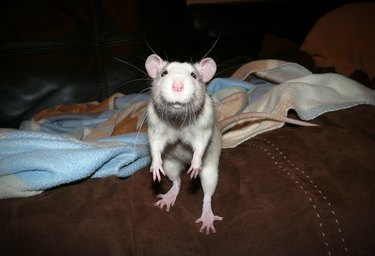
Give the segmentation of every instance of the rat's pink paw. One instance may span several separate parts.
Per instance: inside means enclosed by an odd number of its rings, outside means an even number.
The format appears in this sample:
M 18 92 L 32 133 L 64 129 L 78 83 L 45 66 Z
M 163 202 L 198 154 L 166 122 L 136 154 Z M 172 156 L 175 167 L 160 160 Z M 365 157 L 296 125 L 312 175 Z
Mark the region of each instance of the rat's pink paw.
M 190 179 L 194 179 L 192 178 L 196 179 L 199 174 L 201 170 L 201 167 L 200 166 L 196 167 L 195 167 L 192 165 L 189 169 L 187 173 L 190 174 Z
M 202 226 L 201 227 L 200 232 L 204 232 L 206 230 L 205 234 L 206 232 L 207 236 L 212 230 L 212 233 L 216 233 L 216 230 L 214 226 L 214 221 L 219 221 L 223 220 L 223 217 L 217 216 L 214 215 L 212 211 L 208 211 L 201 214 L 203 215 L 198 219 L 195 222 L 197 223 L 202 222 Z
M 161 175 L 162 173 L 165 177 L 165 173 L 161 165 L 152 165 L 150 168 L 150 173 L 151 171 L 153 175 L 153 179 L 154 181 L 158 180 L 160 183 L 161 179 Z
M 195 156 L 195 152 L 192 160 L 191 165 L 187 173 L 190 174 L 190 179 L 196 179 L 200 172 L 201 172 L 202 168 L 202 164 L 201 157 L 196 155 Z
M 165 205 L 166 207 L 166 211 L 169 211 L 170 207 L 174 205 L 175 201 L 175 200 L 172 199 L 161 194 L 162 195 L 157 195 L 158 198 L 162 198 L 161 199 L 157 201 L 154 205 L 160 207 L 158 208 L 163 209 Z
M 156 196 L 161 199 L 154 204 L 154 205 L 160 207 L 158 208 L 163 209 L 165 205 L 166 207 L 166 211 L 169 211 L 170 207 L 174 205 L 175 202 L 179 191 L 178 186 L 172 186 L 172 188 L 165 194 L 160 194 Z

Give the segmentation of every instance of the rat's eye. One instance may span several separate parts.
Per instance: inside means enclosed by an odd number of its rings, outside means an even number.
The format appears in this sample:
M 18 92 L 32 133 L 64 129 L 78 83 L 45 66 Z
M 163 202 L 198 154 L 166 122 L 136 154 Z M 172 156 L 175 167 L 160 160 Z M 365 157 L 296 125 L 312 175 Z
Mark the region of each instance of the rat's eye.
M 169 71 L 165 70 L 161 73 L 161 77 L 163 77 L 169 73 L 167 72 Z
M 191 77 L 194 77 L 192 78 L 197 79 L 197 77 L 196 73 L 192 72 L 191 71 L 191 75 L 190 73 Z

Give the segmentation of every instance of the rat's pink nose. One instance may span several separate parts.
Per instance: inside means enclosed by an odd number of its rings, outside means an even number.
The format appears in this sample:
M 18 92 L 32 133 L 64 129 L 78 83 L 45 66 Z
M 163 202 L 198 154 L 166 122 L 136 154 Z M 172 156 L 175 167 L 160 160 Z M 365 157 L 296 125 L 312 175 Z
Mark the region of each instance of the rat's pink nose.
M 174 81 L 172 85 L 173 90 L 177 92 L 183 91 L 184 87 L 184 85 L 182 81 Z

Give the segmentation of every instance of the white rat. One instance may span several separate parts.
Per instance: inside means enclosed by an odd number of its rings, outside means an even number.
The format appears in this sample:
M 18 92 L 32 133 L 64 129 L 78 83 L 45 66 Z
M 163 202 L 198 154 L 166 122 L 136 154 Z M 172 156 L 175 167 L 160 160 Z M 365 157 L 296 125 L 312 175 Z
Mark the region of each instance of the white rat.
M 218 168 L 222 142 L 221 134 L 226 128 L 236 121 L 255 118 L 267 119 L 307 126 L 316 126 L 314 124 L 266 113 L 251 112 L 239 114 L 222 120 L 219 126 L 216 116 L 216 111 L 212 101 L 206 90 L 205 85 L 214 75 L 216 71 L 216 64 L 212 58 L 205 58 L 198 63 L 194 64 L 175 62 L 168 63 L 154 53 L 147 58 L 145 65 L 147 72 L 152 79 L 152 98 L 147 108 L 148 124 L 148 131 L 152 160 L 150 170 L 153 174 L 154 181 L 161 181 L 161 174 L 166 175 L 173 183 L 171 189 L 165 194 L 156 196 L 161 199 L 154 204 L 162 209 L 165 205 L 167 211 L 173 206 L 179 192 L 181 184 L 180 173 L 189 165 L 188 173 L 191 178 L 196 178 L 199 174 L 204 194 L 202 214 L 195 222 L 202 222 L 201 232 L 205 230 L 208 235 L 211 231 L 215 233 L 214 220 L 222 220 L 223 218 L 212 214 L 211 199 L 216 188 L 218 177 Z
M 213 222 L 224 218 L 212 214 L 211 199 L 216 188 L 218 179 L 218 168 L 221 149 L 221 133 L 219 129 L 214 106 L 212 101 L 206 90 L 205 85 L 214 75 L 216 71 L 216 64 L 212 58 L 206 58 L 195 64 L 175 62 L 168 63 L 154 53 L 147 58 L 145 65 L 147 71 L 152 80 L 152 99 L 147 107 L 148 121 L 148 131 L 152 160 L 150 170 L 153 174 L 154 181 L 161 181 L 161 174 L 166 175 L 173 183 L 172 187 L 166 194 L 158 195 L 159 200 L 154 204 L 162 209 L 166 207 L 167 212 L 174 204 L 181 186 L 180 172 L 190 167 L 187 172 L 191 178 L 196 178 L 199 174 L 204 195 L 201 217 L 197 219 L 196 223 L 202 222 L 200 232 L 207 231 L 205 233 L 216 232 Z

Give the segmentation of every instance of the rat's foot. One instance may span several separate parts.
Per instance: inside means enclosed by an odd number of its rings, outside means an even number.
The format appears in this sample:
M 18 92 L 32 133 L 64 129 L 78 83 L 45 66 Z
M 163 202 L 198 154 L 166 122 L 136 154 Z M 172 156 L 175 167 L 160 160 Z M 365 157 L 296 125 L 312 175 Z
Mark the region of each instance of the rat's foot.
M 176 199 L 179 192 L 179 187 L 181 187 L 177 184 L 173 184 L 172 188 L 165 194 L 161 194 L 157 195 L 158 198 L 162 198 L 153 205 L 160 207 L 158 208 L 163 209 L 165 205 L 166 207 L 166 211 L 169 211 L 170 207 L 174 205 Z
M 209 205 L 204 203 L 201 217 L 196 220 L 195 222 L 197 223 L 202 222 L 202 226 L 201 227 L 200 232 L 204 232 L 205 229 L 206 231 L 206 235 L 210 234 L 210 230 L 211 231 L 216 234 L 216 230 L 214 226 L 214 221 L 219 221 L 223 220 L 223 217 L 217 216 L 214 215 L 212 211 L 210 203 Z

